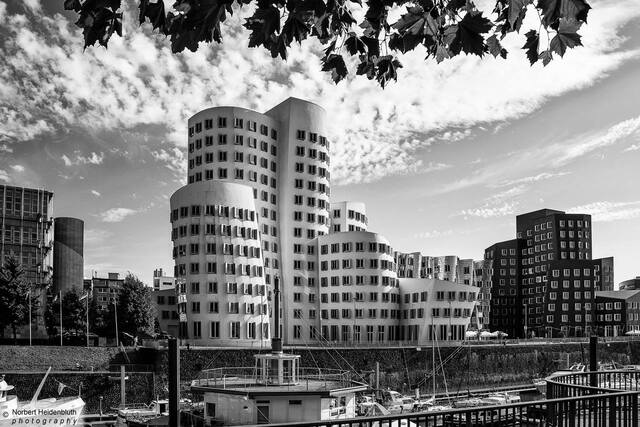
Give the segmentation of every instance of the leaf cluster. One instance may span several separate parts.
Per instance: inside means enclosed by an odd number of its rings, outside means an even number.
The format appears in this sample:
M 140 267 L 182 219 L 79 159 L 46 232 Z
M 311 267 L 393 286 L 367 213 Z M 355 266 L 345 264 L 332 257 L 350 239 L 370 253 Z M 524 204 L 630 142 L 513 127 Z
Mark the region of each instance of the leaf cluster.
M 221 26 L 237 6 L 255 4 L 254 13 L 245 20 L 244 26 L 249 34 L 248 47 L 263 47 L 275 58 L 286 60 L 292 43 L 315 37 L 325 47 L 322 58 L 322 70 L 328 72 L 336 84 L 350 74 L 345 56 L 353 57 L 356 63 L 355 74 L 374 79 L 383 87 L 397 78 L 398 69 L 402 67 L 399 56 L 419 47 L 438 63 L 461 54 L 507 58 L 508 51 L 500 43 L 508 33 L 519 32 L 528 13 L 535 13 L 539 21 L 539 28 L 526 33 L 523 47 L 531 64 L 541 61 L 546 66 L 556 54 L 562 57 L 568 49 L 581 45 L 580 26 L 586 22 L 590 7 L 585 0 L 496 0 L 493 19 L 483 15 L 471 0 L 367 0 L 364 5 L 361 0 L 176 0 L 171 11 L 166 11 L 162 0 L 139 0 L 139 24 L 149 21 L 154 30 L 170 38 L 172 52 L 196 51 L 201 43 L 222 43 L 223 36 Z M 78 13 L 77 25 L 84 29 L 85 47 L 99 43 L 106 46 L 113 34 L 122 35 L 121 0 L 65 0 L 65 7 Z M 390 22 L 389 13 L 398 7 L 403 12 L 397 20 Z M 364 16 L 359 20 L 354 13 L 358 7 L 364 10 Z

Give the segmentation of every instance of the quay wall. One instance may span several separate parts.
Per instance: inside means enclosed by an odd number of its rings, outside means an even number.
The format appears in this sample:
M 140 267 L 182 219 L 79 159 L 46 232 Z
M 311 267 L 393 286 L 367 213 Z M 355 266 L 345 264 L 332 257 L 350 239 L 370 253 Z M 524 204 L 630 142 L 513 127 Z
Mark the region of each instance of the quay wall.
M 57 397 L 58 381 L 69 386 L 61 396 L 76 395 L 82 381 L 82 396 L 87 402 L 86 412 L 98 413 L 99 397 L 103 396 L 103 410 L 118 405 L 120 397 L 119 366 L 125 363 L 127 372 L 141 372 L 129 375 L 126 393 L 128 402 L 148 403 L 156 397 L 167 397 L 167 351 L 161 350 L 126 348 L 126 354 L 115 348 L 95 347 L 32 347 L 0 346 L 0 373 L 6 373 L 8 382 L 15 385 L 19 399 L 30 399 L 47 366 L 52 366 L 54 372 L 43 390 L 42 397 Z M 439 392 L 444 391 L 443 368 L 449 392 L 465 392 L 469 389 L 520 384 L 531 384 L 532 379 L 542 377 L 569 363 L 588 363 L 589 348 L 587 343 L 544 344 L 443 347 L 436 351 L 436 367 L 441 359 L 447 361 L 437 374 L 436 387 Z M 418 385 L 425 394 L 432 390 L 432 349 L 423 347 L 419 351 L 415 348 L 317 349 L 284 349 L 301 355 L 301 366 L 334 369 L 350 369 L 361 373 L 364 378 L 374 384 L 373 372 L 376 361 L 380 363 L 380 386 L 408 393 Z M 255 365 L 255 355 L 261 351 L 252 349 L 203 349 L 182 347 L 181 352 L 181 380 L 186 385 L 204 369 Z M 599 342 L 598 357 L 600 361 L 624 364 L 640 364 L 640 341 Z

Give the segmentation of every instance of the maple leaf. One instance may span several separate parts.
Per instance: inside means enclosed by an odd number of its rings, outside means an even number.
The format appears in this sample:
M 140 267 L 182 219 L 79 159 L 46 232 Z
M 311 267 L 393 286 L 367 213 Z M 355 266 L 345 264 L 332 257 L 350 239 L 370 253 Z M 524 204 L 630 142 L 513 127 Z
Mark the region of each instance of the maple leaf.
M 489 52 L 495 57 L 501 56 L 502 58 L 506 59 L 507 55 L 507 51 L 503 48 L 495 33 L 491 37 L 487 38 L 486 42 Z
M 344 79 L 348 73 L 344 60 L 342 56 L 338 54 L 331 54 L 327 57 L 323 58 L 322 63 L 322 71 L 331 71 L 334 82 L 337 83 Z
M 523 20 L 526 14 L 526 9 L 531 0 L 508 0 L 508 11 L 507 21 L 511 29 L 517 32 L 520 30 Z
M 581 40 L 581 36 L 576 33 L 572 33 L 558 32 L 551 40 L 550 45 L 550 49 L 558 54 L 563 57 L 567 49 L 582 45 Z
M 349 37 L 345 40 L 344 45 L 348 52 L 352 55 L 359 53 L 363 54 L 367 52 L 367 48 L 365 43 L 354 33 L 350 33 Z
M 468 54 L 471 53 L 480 56 L 484 55 L 484 39 L 481 34 L 488 32 L 492 27 L 491 21 L 484 17 L 478 12 L 476 13 L 467 13 L 458 25 L 456 37 L 450 48 L 455 53 L 459 53 L 460 49 Z
M 553 58 L 552 56 L 552 52 L 549 50 L 545 50 L 539 54 L 539 59 L 542 60 L 543 66 L 545 66 L 549 64 Z
M 254 47 L 262 45 L 269 45 L 272 35 L 280 31 L 280 12 L 275 6 L 270 6 L 266 8 L 258 8 L 251 17 L 247 18 L 244 27 L 251 31 L 249 38 L 249 47 Z
M 397 69 L 402 67 L 401 63 L 395 58 L 389 55 L 379 58 L 377 64 L 377 73 L 376 78 L 380 85 L 384 88 L 387 83 L 392 79 L 397 82 Z
M 139 23 L 143 24 L 147 18 L 154 29 L 158 29 L 163 32 L 165 31 L 166 17 L 164 6 L 164 2 L 162 0 L 158 0 L 153 3 L 149 0 L 140 0 L 139 9 Z
M 531 30 L 525 34 L 527 39 L 523 49 L 526 49 L 527 53 L 527 57 L 532 65 L 539 59 L 538 50 L 539 40 L 539 36 L 538 32 L 534 30 Z

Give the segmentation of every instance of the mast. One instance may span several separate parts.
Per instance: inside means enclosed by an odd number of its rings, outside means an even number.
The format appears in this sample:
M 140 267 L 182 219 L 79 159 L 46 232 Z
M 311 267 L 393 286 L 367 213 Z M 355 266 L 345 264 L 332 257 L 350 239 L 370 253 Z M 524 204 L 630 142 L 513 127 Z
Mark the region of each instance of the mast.
M 432 375 L 433 393 L 433 397 L 435 400 L 436 391 L 436 387 L 435 354 L 435 330 L 434 326 L 433 317 L 432 318 L 432 323 L 431 327 L 432 337 Z

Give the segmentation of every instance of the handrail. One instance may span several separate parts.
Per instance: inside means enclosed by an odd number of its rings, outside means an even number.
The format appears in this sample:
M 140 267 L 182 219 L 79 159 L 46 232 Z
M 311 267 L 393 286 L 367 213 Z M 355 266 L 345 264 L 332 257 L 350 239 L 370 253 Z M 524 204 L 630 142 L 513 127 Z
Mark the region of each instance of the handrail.
M 513 403 L 502 405 L 483 406 L 478 408 L 463 408 L 455 409 L 439 412 L 415 412 L 407 414 L 402 414 L 368 417 L 362 417 L 347 419 L 324 420 L 320 421 L 285 423 L 277 423 L 273 426 L 282 427 L 296 426 L 303 427 L 308 427 L 340 425 L 353 425 L 358 424 L 364 426 L 371 425 L 382 420 L 389 425 L 393 425 L 393 421 L 398 421 L 428 416 L 435 418 L 452 417 L 466 415 L 475 412 L 489 413 L 493 411 L 498 411 L 505 412 L 511 409 L 526 408 L 535 405 L 543 404 L 548 407 L 555 404 L 576 403 L 583 402 L 586 400 L 602 398 L 600 394 L 599 395 L 586 396 L 570 397 L 527 402 Z M 638 393 L 634 392 L 614 392 L 607 395 L 607 397 L 637 397 Z M 248 427 L 259 427 L 257 426 L 245 426 Z

